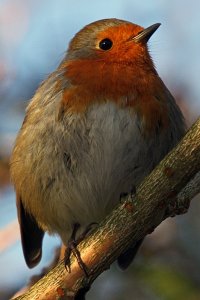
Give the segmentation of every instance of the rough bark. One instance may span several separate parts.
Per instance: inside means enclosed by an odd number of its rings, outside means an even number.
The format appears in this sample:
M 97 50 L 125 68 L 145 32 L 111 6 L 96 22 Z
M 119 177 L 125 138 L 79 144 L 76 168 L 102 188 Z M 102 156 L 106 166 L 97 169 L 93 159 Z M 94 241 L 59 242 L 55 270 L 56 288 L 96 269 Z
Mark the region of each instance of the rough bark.
M 63 261 L 61 262 L 41 280 L 37 283 L 25 294 L 15 299 L 32 299 L 48 300 L 53 299 L 82 299 L 78 297 L 84 289 L 86 290 L 99 274 L 108 269 L 111 263 L 115 261 L 117 257 L 129 247 L 133 241 L 137 241 L 153 231 L 156 226 L 162 222 L 166 217 L 184 213 L 188 210 L 190 200 L 199 192 L 200 180 L 200 175 L 196 173 L 200 172 L 200 118 L 193 126 L 182 140 L 164 159 L 143 182 L 137 189 L 136 194 L 133 198 L 130 195 L 123 199 L 122 203 L 105 219 L 95 232 L 79 245 L 81 256 L 89 271 L 89 275 L 87 278 L 82 272 L 72 254 L 71 261 L 71 273 L 66 272 Z

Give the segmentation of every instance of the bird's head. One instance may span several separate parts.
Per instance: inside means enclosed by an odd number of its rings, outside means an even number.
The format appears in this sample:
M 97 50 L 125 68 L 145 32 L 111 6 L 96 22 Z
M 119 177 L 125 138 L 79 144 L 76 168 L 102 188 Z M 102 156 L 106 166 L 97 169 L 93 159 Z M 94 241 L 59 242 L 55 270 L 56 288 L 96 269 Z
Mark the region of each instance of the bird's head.
M 159 78 L 148 51 L 147 42 L 160 25 L 159 23 L 153 25 L 145 29 L 138 25 L 126 21 L 115 19 L 104 19 L 90 24 L 79 31 L 71 41 L 66 55 L 59 68 L 62 74 L 61 79 L 68 83 L 64 89 L 63 96 L 63 103 L 66 109 L 70 108 L 77 112 L 85 110 L 90 104 L 99 102 L 112 101 L 122 106 L 137 108 L 141 110 L 141 106 L 148 107 L 144 104 L 151 94 L 155 93 L 155 89 L 157 89 Z M 58 89 L 64 83 L 58 83 Z M 140 95 L 148 95 L 144 97 L 145 102 Z
M 152 35 L 157 29 L 161 25 L 158 23 L 153 25 L 145 29 L 140 26 L 126 21 L 115 19 L 105 19 L 103 20 L 97 21 L 86 26 L 75 35 L 71 42 L 66 56 L 67 60 L 82 60 L 87 59 L 104 61 L 109 63 L 134 63 L 134 59 L 135 60 L 141 59 L 142 55 L 145 56 L 147 49 L 147 42 Z
M 138 25 L 126 21 L 115 19 L 104 19 L 90 24 L 79 31 L 71 41 L 65 58 L 60 67 L 66 70 L 65 75 L 70 82 L 75 86 L 81 86 L 85 89 L 93 91 L 95 94 L 106 93 L 113 91 L 119 95 L 126 94 L 133 87 L 138 85 L 138 78 L 143 78 L 145 73 L 150 72 L 156 73 L 147 48 L 147 41 L 160 25 L 157 23 L 145 29 Z

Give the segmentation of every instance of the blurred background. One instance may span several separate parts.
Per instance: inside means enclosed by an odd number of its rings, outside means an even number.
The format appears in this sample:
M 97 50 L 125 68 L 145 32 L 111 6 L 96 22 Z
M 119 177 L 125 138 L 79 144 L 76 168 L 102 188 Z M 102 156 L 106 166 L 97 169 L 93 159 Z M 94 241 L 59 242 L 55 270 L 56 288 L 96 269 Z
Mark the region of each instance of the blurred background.
M 98 19 L 114 17 L 128 20 L 146 27 L 158 22 L 163 24 L 149 42 L 150 51 L 156 65 L 158 72 L 175 97 L 183 112 L 189 127 L 200 114 L 200 61 L 199 57 L 200 41 L 199 35 L 200 29 L 200 0 L 178 0 L 170 1 L 164 0 L 144 1 L 134 0 L 103 0 L 99 1 L 89 0 L 82 1 L 58 0 L 0 0 L 0 296 L 1 300 L 9 299 L 13 294 L 28 283 L 33 275 L 40 274 L 53 258 L 56 248 L 60 243 L 58 239 L 50 237 L 45 238 L 44 258 L 37 268 L 31 271 L 25 266 L 20 243 L 13 188 L 10 183 L 9 172 L 9 158 L 17 132 L 22 124 L 27 101 L 31 98 L 39 84 L 51 72 L 56 68 L 63 57 L 69 41 L 77 31 L 87 24 Z M 195 199 L 192 203 L 189 211 L 186 215 L 167 220 L 160 225 L 152 235 L 148 236 L 136 260 L 126 272 L 121 272 L 114 263 L 109 271 L 103 273 L 96 281 L 88 295 L 87 299 L 130 300 L 155 300 L 159 299 L 168 300 L 191 300 L 200 299 L 200 204 L 199 199 Z

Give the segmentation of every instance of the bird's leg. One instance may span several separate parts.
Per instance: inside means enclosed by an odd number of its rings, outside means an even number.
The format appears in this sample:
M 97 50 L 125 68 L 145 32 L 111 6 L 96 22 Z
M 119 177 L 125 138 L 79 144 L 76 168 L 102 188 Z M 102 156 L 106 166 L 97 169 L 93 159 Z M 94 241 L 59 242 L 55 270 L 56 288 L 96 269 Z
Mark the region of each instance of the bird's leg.
M 89 276 L 86 266 L 81 258 L 79 250 L 77 248 L 78 244 L 82 241 L 87 237 L 91 230 L 94 225 L 97 225 L 97 223 L 90 223 L 76 240 L 76 235 L 79 228 L 80 228 L 80 224 L 78 223 L 74 223 L 72 234 L 68 242 L 67 247 L 65 251 L 64 259 L 65 265 L 66 270 L 70 273 L 71 272 L 70 265 L 70 256 L 72 252 L 76 258 L 78 263 L 80 267 L 88 278 L 88 274 Z
M 71 272 L 70 263 L 70 256 L 72 252 L 76 258 L 78 263 L 80 267 L 85 273 L 87 275 L 86 269 L 84 264 L 80 256 L 80 253 L 77 248 L 78 243 L 76 240 L 76 234 L 79 228 L 80 228 L 80 224 L 76 223 L 73 226 L 73 228 L 71 236 L 67 244 L 67 249 L 66 247 L 64 259 L 65 265 L 66 270 L 70 273 Z

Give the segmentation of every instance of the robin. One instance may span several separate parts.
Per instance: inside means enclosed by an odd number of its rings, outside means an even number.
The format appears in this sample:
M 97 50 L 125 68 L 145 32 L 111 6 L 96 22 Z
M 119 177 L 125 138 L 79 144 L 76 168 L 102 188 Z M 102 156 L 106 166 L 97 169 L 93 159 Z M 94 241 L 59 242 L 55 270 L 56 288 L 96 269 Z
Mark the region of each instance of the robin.
M 39 262 L 42 254 L 42 242 L 45 231 L 58 234 L 66 246 L 73 246 L 84 236 L 92 223 L 99 223 L 118 204 L 121 194 L 130 192 L 133 186 L 137 186 L 179 140 L 185 132 L 184 118 L 173 97 L 157 73 L 149 53 L 147 43 L 149 39 L 161 24 L 155 24 L 145 29 L 138 25 L 126 21 L 115 19 L 104 19 L 90 24 L 79 31 L 71 41 L 65 57 L 59 66 L 41 85 L 28 105 L 24 121 L 16 140 L 11 159 L 11 174 L 16 192 L 18 215 L 24 256 L 28 266 L 33 267 Z M 142 239 L 120 256 L 118 261 L 123 270 L 130 264 L 142 241 Z M 69 256 L 71 251 L 67 250 L 66 259 L 66 265 L 70 265 Z

